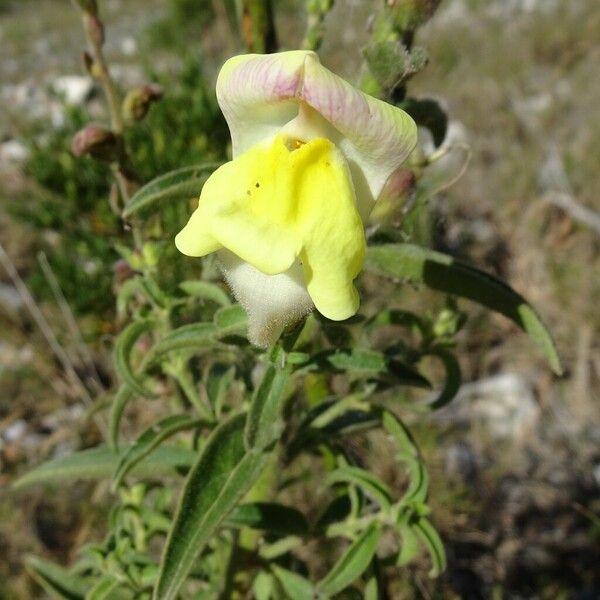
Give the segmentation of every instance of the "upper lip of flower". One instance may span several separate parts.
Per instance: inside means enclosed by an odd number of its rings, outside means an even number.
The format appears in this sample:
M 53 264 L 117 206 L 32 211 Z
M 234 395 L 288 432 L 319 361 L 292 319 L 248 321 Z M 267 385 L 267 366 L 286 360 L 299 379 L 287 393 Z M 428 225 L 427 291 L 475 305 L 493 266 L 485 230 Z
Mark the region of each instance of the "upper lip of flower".
M 321 65 L 317 55 L 310 51 L 293 51 L 270 55 L 245 55 L 234 57 L 224 64 L 217 81 L 217 98 L 230 128 L 234 158 L 258 143 L 272 138 L 283 128 L 290 130 L 299 137 L 307 127 L 307 114 L 312 120 L 312 124 L 339 147 L 349 164 L 356 191 L 359 211 L 364 221 L 387 180 L 404 161 L 415 146 L 417 137 L 415 122 L 404 111 L 365 94 Z

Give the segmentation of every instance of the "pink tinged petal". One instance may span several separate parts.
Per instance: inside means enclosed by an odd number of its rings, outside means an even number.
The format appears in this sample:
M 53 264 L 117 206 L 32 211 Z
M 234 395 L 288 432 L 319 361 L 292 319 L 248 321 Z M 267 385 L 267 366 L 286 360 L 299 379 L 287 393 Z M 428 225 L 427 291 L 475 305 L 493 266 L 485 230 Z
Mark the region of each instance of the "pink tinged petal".
M 217 83 L 217 97 L 231 131 L 234 156 L 273 136 L 283 127 L 289 132 L 307 133 L 308 138 L 325 135 L 341 149 L 349 163 L 362 217 L 366 217 L 388 178 L 405 160 L 416 144 L 416 126 L 410 116 L 400 109 L 363 93 L 321 65 L 315 52 L 294 51 L 268 55 L 246 55 L 232 58 L 223 67 Z
M 302 86 L 304 63 L 307 55 L 312 54 L 304 51 L 295 51 L 277 54 L 265 55 L 250 54 L 233 57 L 225 63 L 219 75 L 216 87 L 217 99 L 230 129 L 234 158 L 258 143 L 272 138 L 282 127 L 296 116 L 298 112 L 297 96 Z
M 324 67 L 312 57 L 307 57 L 304 70 L 304 82 L 302 96 L 305 102 L 318 112 L 339 131 L 342 137 L 338 144 L 350 164 L 358 198 L 371 203 L 378 198 L 388 178 L 406 159 L 417 143 L 417 128 L 411 117 L 400 109 L 363 93 Z

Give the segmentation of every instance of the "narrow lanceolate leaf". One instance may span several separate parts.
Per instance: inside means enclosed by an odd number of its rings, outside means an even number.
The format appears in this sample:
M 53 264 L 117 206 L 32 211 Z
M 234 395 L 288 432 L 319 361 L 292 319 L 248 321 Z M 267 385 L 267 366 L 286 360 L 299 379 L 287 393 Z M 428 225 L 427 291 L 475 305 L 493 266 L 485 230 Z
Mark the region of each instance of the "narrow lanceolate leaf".
M 209 350 L 214 346 L 216 329 L 215 325 L 211 323 L 196 323 L 182 326 L 168 333 L 152 347 L 150 351 L 145 357 L 144 362 L 146 368 L 168 353 L 176 351 L 197 352 L 201 352 Z
M 327 477 L 328 484 L 343 483 L 353 484 L 359 487 L 369 496 L 379 503 L 382 508 L 389 508 L 391 504 L 392 494 L 388 486 L 373 474 L 358 467 L 344 466 L 338 468 L 330 473 Z
M 412 526 L 407 523 L 401 523 L 398 528 L 398 532 L 400 536 L 400 550 L 396 562 L 397 566 L 404 566 L 413 561 L 418 556 L 420 548 L 419 545 L 419 539 Z
M 280 437 L 284 424 L 281 416 L 284 390 L 289 374 L 289 368 L 280 369 L 271 365 L 267 369 L 259 386 L 254 394 L 248 415 L 245 433 L 245 444 L 248 449 L 255 448 L 262 450 L 274 442 Z
M 436 410 L 448 404 L 457 394 L 462 383 L 462 374 L 460 365 L 453 353 L 443 348 L 434 348 L 427 353 L 430 355 L 439 358 L 443 364 L 445 369 L 445 382 L 439 394 L 429 405 L 432 410 Z
M 235 508 L 227 518 L 227 524 L 237 527 L 248 527 L 282 535 L 301 535 L 307 533 L 308 529 L 308 524 L 303 514 L 295 508 L 276 503 L 257 502 L 240 505 Z
M 309 370 L 315 368 L 328 371 L 347 372 L 358 377 L 369 377 L 385 375 L 398 379 L 401 384 L 424 388 L 431 387 L 427 379 L 410 367 L 379 352 L 371 350 L 353 349 L 340 349 L 336 350 L 328 350 L 318 353 L 302 366 Z
M 84 600 L 87 586 L 85 581 L 73 575 L 63 568 L 56 565 L 33 556 L 28 556 L 25 561 L 25 565 L 28 571 L 40 586 L 53 597 L 69 600 Z
M 116 578 L 109 575 L 99 580 L 89 592 L 85 595 L 85 600 L 119 600 L 128 598 L 128 594 L 123 589 L 123 584 Z
M 128 448 L 120 459 L 114 476 L 113 485 L 113 489 L 117 489 L 123 479 L 127 473 L 161 444 L 165 440 L 169 437 L 183 430 L 194 428 L 200 424 L 200 420 L 183 415 L 172 415 L 151 426 L 143 432 L 133 445 Z
M 115 367 L 117 371 L 126 384 L 136 393 L 144 397 L 152 397 L 155 395 L 147 389 L 140 380 L 138 375 L 135 374 L 131 365 L 131 354 L 136 341 L 145 333 L 151 329 L 152 325 L 151 321 L 145 320 L 133 322 L 125 328 L 118 338 L 115 347 Z
M 200 552 L 245 493 L 250 489 L 266 463 L 268 454 L 255 451 L 246 451 L 244 444 L 245 415 L 238 415 L 223 424 L 213 432 L 187 479 L 165 547 L 160 568 L 159 578 L 154 591 L 154 600 L 171 600 L 175 598 Z
M 409 244 L 388 244 L 379 246 L 372 246 L 367 249 L 366 268 L 377 273 L 417 283 L 423 283 L 433 289 L 472 300 L 507 317 L 528 333 L 544 353 L 552 369 L 559 375 L 562 371 L 561 364 L 552 339 L 549 333 L 534 310 L 523 297 L 507 285 L 489 274 L 460 262 L 447 255 L 421 247 Z
M 217 334 L 221 337 L 232 335 L 245 335 L 247 327 L 247 312 L 239 305 L 233 305 L 219 309 L 215 314 L 214 321 L 217 328 Z
M 291 600 L 314 600 L 315 596 L 315 591 L 313 586 L 310 581 L 298 574 L 283 568 L 275 564 L 271 564 L 271 568 L 285 593 L 285 597 Z
M 383 411 L 382 422 L 384 427 L 394 438 L 398 446 L 398 459 L 406 464 L 408 470 L 409 480 L 409 485 L 401 501 L 403 504 L 416 503 L 424 503 L 427 497 L 429 485 L 429 477 L 425 468 L 420 459 L 418 450 L 404 424 L 394 415 L 387 411 Z
M 115 450 L 118 450 L 119 429 L 122 416 L 129 401 L 133 398 L 134 394 L 131 389 L 131 388 L 126 385 L 121 385 L 114 398 L 111 406 L 110 415 L 110 423 L 109 427 L 111 444 Z
M 212 171 L 219 167 L 220 163 L 207 163 L 199 165 L 186 167 L 165 174 L 151 181 L 136 192 L 130 199 L 124 209 L 122 215 L 125 220 L 140 211 L 151 207 L 155 204 L 169 199 L 199 196 L 202 186 Z
M 329 596 L 332 596 L 340 592 L 357 580 L 367 569 L 376 551 L 381 534 L 381 529 L 378 524 L 372 523 L 353 543 L 325 577 L 319 583 L 317 587 L 323 593 Z
M 193 297 L 214 302 L 222 306 L 231 306 L 231 301 L 229 297 L 223 289 L 215 284 L 200 280 L 183 281 L 179 286 L 187 295 Z
M 440 537 L 436 530 L 426 518 L 420 518 L 413 526 L 414 531 L 425 546 L 430 555 L 432 563 L 432 567 L 429 573 L 429 577 L 436 577 L 446 569 L 446 556 L 444 546 Z
M 19 489 L 38 484 L 59 483 L 67 480 L 80 479 L 107 479 L 111 478 L 120 461 L 120 455 L 109 447 L 104 446 L 82 451 L 66 456 L 62 456 L 44 463 L 23 476 L 13 484 L 14 489 Z M 161 447 L 143 460 L 135 467 L 134 473 L 145 476 L 152 475 L 168 474 L 178 468 L 190 467 L 195 457 L 195 452 L 181 448 Z

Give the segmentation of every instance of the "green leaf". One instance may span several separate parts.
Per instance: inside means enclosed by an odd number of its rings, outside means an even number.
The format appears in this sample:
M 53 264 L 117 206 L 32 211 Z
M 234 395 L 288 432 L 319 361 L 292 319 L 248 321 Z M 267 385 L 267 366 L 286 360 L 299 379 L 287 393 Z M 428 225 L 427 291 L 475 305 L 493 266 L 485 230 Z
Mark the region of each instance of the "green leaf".
M 189 296 L 212 301 L 224 307 L 232 305 L 229 297 L 218 285 L 204 281 L 198 280 L 194 280 L 192 281 L 184 281 L 178 286 Z
M 346 372 L 363 377 L 372 377 L 378 375 L 387 375 L 399 379 L 401 384 L 424 388 L 431 388 L 430 384 L 427 379 L 410 367 L 379 352 L 371 350 L 353 349 L 325 350 L 314 356 L 301 367 L 311 369 L 317 368 L 325 371 Z
M 168 333 L 153 346 L 145 358 L 144 363 L 146 368 L 170 352 L 179 351 L 193 352 L 208 351 L 214 346 L 216 329 L 212 323 L 196 323 L 182 326 Z
M 397 443 L 399 451 L 398 459 L 402 461 L 407 465 L 409 473 L 409 485 L 401 501 L 402 504 L 417 503 L 424 503 L 427 497 L 429 486 L 429 477 L 425 468 L 420 459 L 418 450 L 408 430 L 400 420 L 394 415 L 387 411 L 383 411 L 382 422 L 384 427 L 394 438 Z
M 216 363 L 211 368 L 206 383 L 206 390 L 210 404 L 217 416 L 221 414 L 224 402 L 227 396 L 228 391 L 235 377 L 235 366 L 230 367 L 227 365 Z
M 130 199 L 123 210 L 122 217 L 126 220 L 134 214 L 159 202 L 173 198 L 199 196 L 202 187 L 208 177 L 222 163 L 206 163 L 198 165 L 186 167 L 167 173 L 151 181 L 138 190 Z
M 276 564 L 272 564 L 271 568 L 278 580 L 287 596 L 291 600 L 313 600 L 315 597 L 315 591 L 310 581 L 298 574 L 283 568 Z
M 111 478 L 120 460 L 120 455 L 111 448 L 106 446 L 85 450 L 66 456 L 56 458 L 42 464 L 23 476 L 13 483 L 14 489 L 21 489 L 32 485 L 54 483 L 76 479 L 106 479 Z M 134 470 L 136 474 L 145 476 L 167 474 L 178 468 L 191 466 L 195 457 L 195 453 L 182 448 L 161 447 L 138 464 Z
M 247 315 L 242 306 L 236 304 L 228 307 L 224 307 L 218 310 L 214 316 L 214 322 L 218 331 L 217 333 L 219 337 L 223 337 L 236 334 L 245 335 L 247 327 Z
M 151 426 L 143 432 L 133 445 L 129 447 L 121 457 L 114 476 L 112 487 L 116 490 L 127 473 L 161 444 L 162 442 L 178 432 L 198 426 L 201 422 L 200 420 L 183 415 L 172 415 Z
M 256 480 L 268 458 L 267 454 L 254 451 L 246 451 L 244 444 L 245 415 L 237 415 L 219 426 L 211 435 L 186 481 L 162 557 L 159 576 L 154 592 L 154 600 L 173 600 L 194 564 L 196 558 L 213 536 L 217 529 Z
M 388 508 L 391 506 L 392 494 L 388 486 L 373 474 L 366 470 L 358 467 L 348 466 L 338 467 L 327 476 L 327 484 L 343 483 L 354 484 L 361 488 L 366 494 L 370 496 L 378 502 L 382 508 Z
M 429 577 L 436 577 L 446 569 L 446 556 L 444 546 L 439 535 L 435 529 L 426 518 L 421 518 L 412 525 L 415 532 L 424 544 L 430 555 L 432 562 L 432 567 L 429 573 Z
M 489 274 L 460 262 L 449 256 L 417 246 L 409 244 L 387 244 L 379 246 L 372 246 L 367 249 L 366 268 L 379 274 L 424 284 L 433 289 L 472 300 L 507 317 L 529 334 L 544 353 L 552 369 L 559 375 L 563 370 L 551 336 L 533 309 L 524 298 L 507 285 Z
M 256 448 L 263 450 L 276 441 L 283 431 L 284 425 L 281 415 L 282 410 L 283 394 L 289 374 L 289 368 L 280 369 L 270 364 L 253 396 L 248 415 L 245 433 L 245 444 L 247 449 Z
M 257 600 L 272 600 L 274 580 L 271 574 L 260 570 L 255 577 L 253 582 L 252 589 L 253 597 Z
M 368 581 L 365 586 L 364 593 L 364 600 L 379 600 L 380 596 L 379 595 L 379 590 L 377 578 L 373 575 Z
M 401 545 L 396 564 L 399 566 L 404 566 L 413 561 L 417 556 L 419 552 L 419 539 L 412 526 L 406 523 L 401 523 L 397 529 L 401 539 Z
M 34 556 L 28 556 L 25 560 L 25 566 L 31 575 L 44 590 L 53 596 L 61 599 L 72 600 L 84 600 L 86 590 L 89 587 L 84 580 L 71 574 L 69 571 L 55 564 L 45 561 Z
M 126 385 L 121 385 L 114 397 L 111 407 L 110 416 L 110 423 L 109 427 L 111 444 L 115 450 L 118 450 L 118 443 L 120 424 L 122 416 L 127 405 L 134 395 L 130 387 Z
M 236 507 L 227 518 L 227 524 L 239 527 L 247 527 L 266 531 L 282 535 L 296 535 L 308 533 L 308 524 L 303 514 L 295 508 L 276 503 L 257 502 L 255 503 L 242 504 Z
M 116 600 L 127 597 L 123 594 L 119 594 L 119 588 L 122 587 L 122 583 L 114 577 L 109 575 L 100 579 L 86 595 L 84 600 Z
M 322 592 L 329 595 L 337 594 L 350 585 L 362 575 L 368 567 L 376 551 L 381 534 L 381 529 L 378 524 L 372 523 L 352 544 L 330 571 L 317 585 L 318 589 Z
M 439 358 L 443 364 L 445 369 L 445 380 L 443 388 L 436 399 L 429 403 L 429 408 L 433 410 L 439 409 L 448 404 L 457 394 L 462 383 L 462 374 L 460 366 L 456 358 L 453 353 L 444 348 L 437 347 L 430 350 L 427 354 Z
M 116 342 L 114 351 L 115 357 L 115 367 L 117 371 L 126 384 L 136 393 L 144 397 L 151 398 L 155 395 L 145 388 L 134 372 L 130 363 L 131 353 L 138 338 L 152 328 L 152 322 L 148 320 L 141 320 L 135 321 L 128 325 L 119 336 Z
M 136 275 L 123 282 L 117 294 L 116 303 L 117 317 L 122 318 L 126 316 L 129 301 L 139 293 L 144 291 L 143 282 L 143 277 Z

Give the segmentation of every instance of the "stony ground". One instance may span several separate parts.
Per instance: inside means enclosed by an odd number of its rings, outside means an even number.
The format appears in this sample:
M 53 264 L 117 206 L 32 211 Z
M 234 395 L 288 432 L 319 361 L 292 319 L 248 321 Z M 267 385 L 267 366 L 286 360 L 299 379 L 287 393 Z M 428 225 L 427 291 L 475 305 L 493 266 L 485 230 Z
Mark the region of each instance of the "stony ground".
M 553 378 L 526 338 L 505 322 L 470 308 L 470 321 L 461 335 L 459 353 L 467 382 L 459 398 L 432 423 L 422 424 L 416 432 L 433 470 L 435 513 L 449 547 L 450 569 L 437 593 L 444 597 L 485 598 L 600 598 L 600 417 L 598 413 L 600 373 L 600 236 L 595 219 L 600 211 L 600 182 L 597 172 L 600 155 L 600 83 L 596 76 L 600 52 L 600 12 L 590 1 L 510 0 L 448 0 L 417 41 L 428 49 L 432 63 L 413 83 L 413 93 L 442 99 L 452 118 L 452 142 L 471 146 L 473 158 L 465 177 L 431 203 L 435 245 L 502 276 L 537 306 L 556 337 L 567 372 L 562 379 Z M 77 52 L 83 40 L 69 3 L 57 0 L 27 0 L 0 16 L 0 202 L 14 202 L 14 190 L 29 185 L 19 168 L 28 153 L 19 132 L 26 120 L 42 115 L 57 126 L 63 117 L 63 97 L 96 110 L 89 81 L 80 77 Z M 27 465 L 52 452 L 67 451 L 84 409 L 48 357 L 43 340 L 28 320 L 20 297 L 2 274 L 0 288 L 0 426 L 1 486 Z M 0 489 L 0 547 L 6 548 L 0 576 L 15 582 L 3 598 L 29 598 L 33 592 L 20 571 L 24 552 L 44 552 L 64 560 L 97 524 L 84 521 L 78 502 L 89 494 L 88 486 L 78 486 L 70 495 L 50 500 L 40 492 L 18 499 Z M 108 0 L 109 54 L 122 81 L 134 82 L 143 76 L 142 33 L 148 23 L 159 16 L 160 1 Z M 369 3 L 339 2 L 328 22 L 331 34 L 323 49 L 324 61 L 353 79 L 359 64 L 358 49 L 367 35 L 364 27 L 348 28 L 346 22 L 367 23 Z M 27 238 L 0 210 L 0 239 L 19 267 L 28 265 Z M 202 41 L 215 66 L 228 51 L 218 35 Z M 463 160 L 458 148 L 443 167 L 442 174 L 450 179 Z M 299 33 L 289 22 L 282 22 L 282 37 L 292 46 Z M 434 589 L 415 572 L 422 597 L 436 597 Z M 398 598 L 414 598 L 413 588 L 399 586 Z

